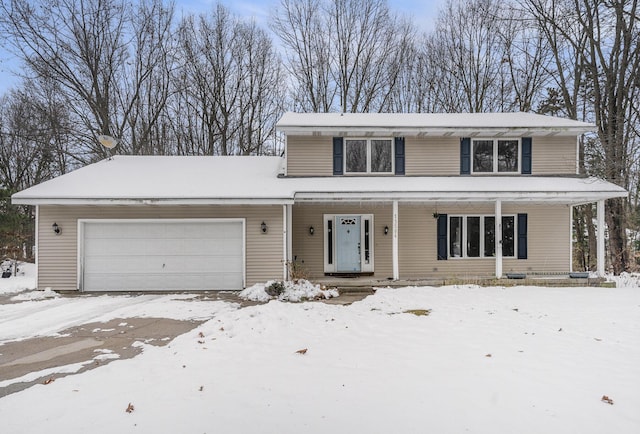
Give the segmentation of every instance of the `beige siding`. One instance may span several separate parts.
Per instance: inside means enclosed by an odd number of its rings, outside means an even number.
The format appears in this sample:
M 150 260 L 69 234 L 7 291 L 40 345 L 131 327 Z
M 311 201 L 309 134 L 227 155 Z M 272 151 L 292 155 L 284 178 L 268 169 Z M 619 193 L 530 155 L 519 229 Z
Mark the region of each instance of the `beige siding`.
M 494 205 L 439 205 L 437 209 L 433 205 L 415 204 L 399 204 L 399 270 L 401 279 L 411 279 L 435 277 L 452 278 L 468 278 L 494 276 L 495 272 L 495 258 L 478 258 L 437 260 L 437 221 L 433 216 L 434 212 L 452 215 L 494 215 Z M 374 214 L 375 278 L 384 279 L 392 276 L 392 238 L 383 234 L 384 225 L 391 227 L 392 211 L 391 205 L 376 204 L 359 206 L 355 205 L 334 206 L 328 205 L 297 205 L 293 207 L 293 254 L 298 263 L 304 266 L 312 278 L 323 277 L 324 246 L 323 214 Z M 528 260 L 503 258 L 503 272 L 546 273 L 565 273 L 569 271 L 570 214 L 568 207 L 561 205 L 527 205 L 503 204 L 503 214 L 528 213 Z M 309 235 L 309 226 L 314 226 L 315 235 Z
M 427 205 L 404 205 L 399 207 L 399 261 L 401 278 L 442 277 L 462 277 L 491 276 L 495 274 L 495 260 L 491 258 L 478 258 L 437 260 L 437 220 L 432 216 L 436 209 Z M 503 204 L 502 215 L 528 213 L 528 259 L 522 260 L 511 258 L 503 258 L 503 272 L 565 273 L 570 270 L 569 260 L 570 256 L 570 219 L 569 208 L 563 205 L 546 206 L 548 205 L 528 206 L 509 204 Z M 444 205 L 438 207 L 437 212 L 450 215 L 494 215 L 494 204 L 483 205 L 450 206 Z
M 427 137 L 423 138 L 415 137 L 405 137 L 405 174 L 414 176 L 421 175 L 425 176 L 456 175 L 460 175 L 460 139 L 455 137 Z
M 374 241 L 374 277 L 384 279 L 392 276 L 392 256 L 391 235 L 384 235 L 383 230 L 385 226 L 391 227 L 392 217 L 392 210 L 391 205 L 376 205 L 362 206 L 346 205 L 294 205 L 293 210 L 293 236 L 292 240 L 293 258 L 302 265 L 312 278 L 324 276 L 324 249 L 323 214 L 373 214 L 374 218 L 373 229 Z M 315 230 L 314 235 L 309 234 L 309 226 L 313 226 Z
M 333 161 L 332 138 L 324 136 L 287 136 L 287 174 L 290 176 L 331 176 L 333 173 Z
M 40 206 L 39 217 L 38 250 L 38 285 L 40 289 L 50 287 L 55 290 L 77 290 L 77 220 L 97 218 L 107 219 L 158 218 L 246 218 L 246 284 L 250 285 L 272 279 L 280 279 L 283 275 L 283 215 L 282 206 L 229 206 L 225 207 L 205 206 Z M 56 237 L 51 228 L 53 222 L 57 223 L 63 232 Z M 269 227 L 268 234 L 261 234 L 260 225 L 263 220 Z
M 576 154 L 577 150 L 576 146 L 577 142 L 575 137 L 534 137 L 532 143 L 532 174 L 536 175 L 559 174 L 576 174 Z
M 406 137 L 405 142 L 406 161 L 405 166 L 406 175 L 413 176 L 445 176 L 460 175 L 460 139 L 456 137 Z M 289 136 L 287 140 L 287 154 L 288 176 L 331 176 L 333 172 L 332 159 L 332 138 L 324 136 Z M 532 148 L 532 175 L 576 174 L 576 137 L 534 137 Z

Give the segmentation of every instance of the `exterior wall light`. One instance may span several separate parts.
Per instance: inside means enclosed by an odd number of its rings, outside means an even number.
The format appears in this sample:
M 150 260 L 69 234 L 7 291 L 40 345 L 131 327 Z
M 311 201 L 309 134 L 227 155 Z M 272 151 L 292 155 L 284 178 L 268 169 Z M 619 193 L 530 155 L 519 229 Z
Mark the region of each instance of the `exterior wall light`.
M 309 233 L 310 235 L 314 235 L 314 233 L 315 231 L 313 226 L 310 226 L 309 229 Z
M 268 229 L 266 223 L 263 221 L 260 226 L 262 234 L 266 234 Z
M 389 231 L 389 227 L 387 226 L 385 226 L 384 229 L 384 234 L 387 235 L 388 235 Z
M 53 232 L 57 235 L 60 235 L 61 231 L 61 230 L 57 223 L 55 221 L 52 225 Z

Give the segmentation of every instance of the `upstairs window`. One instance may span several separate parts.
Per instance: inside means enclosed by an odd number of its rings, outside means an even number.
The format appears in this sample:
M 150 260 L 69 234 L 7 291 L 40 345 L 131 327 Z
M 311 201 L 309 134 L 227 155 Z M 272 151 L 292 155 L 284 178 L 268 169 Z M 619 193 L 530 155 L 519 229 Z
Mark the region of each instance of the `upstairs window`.
M 378 138 L 372 139 L 352 139 L 344 138 L 345 173 L 349 174 L 368 173 L 393 173 L 393 139 L 382 139 Z
M 473 173 L 520 173 L 520 140 L 516 139 L 473 139 L 471 152 Z

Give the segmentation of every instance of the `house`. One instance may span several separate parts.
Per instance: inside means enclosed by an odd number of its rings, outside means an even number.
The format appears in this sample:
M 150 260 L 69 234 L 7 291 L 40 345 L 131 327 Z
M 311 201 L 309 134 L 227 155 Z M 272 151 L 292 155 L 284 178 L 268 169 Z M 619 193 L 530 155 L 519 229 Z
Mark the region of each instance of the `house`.
M 603 228 L 604 200 L 628 195 L 624 189 L 605 181 L 578 175 L 578 138 L 595 128 L 593 124 L 526 113 L 474 114 L 312 114 L 286 113 L 276 126 L 286 139 L 284 157 L 191 157 L 115 156 L 14 194 L 13 203 L 37 206 L 37 241 L 38 287 L 79 291 L 239 289 L 257 282 L 287 278 L 286 262 L 294 262 L 315 279 L 333 276 L 365 276 L 370 279 L 412 279 L 435 277 L 503 277 L 506 273 L 565 274 L 571 271 L 571 247 L 572 205 L 597 202 L 598 228 Z M 604 232 L 598 234 L 598 271 L 604 274 Z

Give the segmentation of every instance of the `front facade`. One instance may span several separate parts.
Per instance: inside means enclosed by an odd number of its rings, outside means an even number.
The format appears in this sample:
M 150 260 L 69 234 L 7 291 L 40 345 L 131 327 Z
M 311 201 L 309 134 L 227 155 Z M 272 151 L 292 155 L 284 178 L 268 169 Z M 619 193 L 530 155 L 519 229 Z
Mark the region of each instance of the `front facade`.
M 285 157 L 118 157 L 95 164 L 14 195 L 13 202 L 38 205 L 37 231 L 38 287 L 79 291 L 240 289 L 254 283 L 287 278 L 287 263 L 294 263 L 313 279 L 343 276 L 388 280 L 440 277 L 502 277 L 509 273 L 561 275 L 571 271 L 571 244 L 572 206 L 597 201 L 599 228 L 603 228 L 604 199 L 626 196 L 625 190 L 605 181 L 578 176 L 578 138 L 594 126 L 582 122 L 522 113 L 498 114 L 308 114 L 286 113 L 277 126 L 286 138 Z M 604 273 L 604 233 L 599 231 L 599 272 Z M 180 176 L 168 178 L 165 174 L 178 168 Z M 120 182 L 110 182 L 117 173 Z

